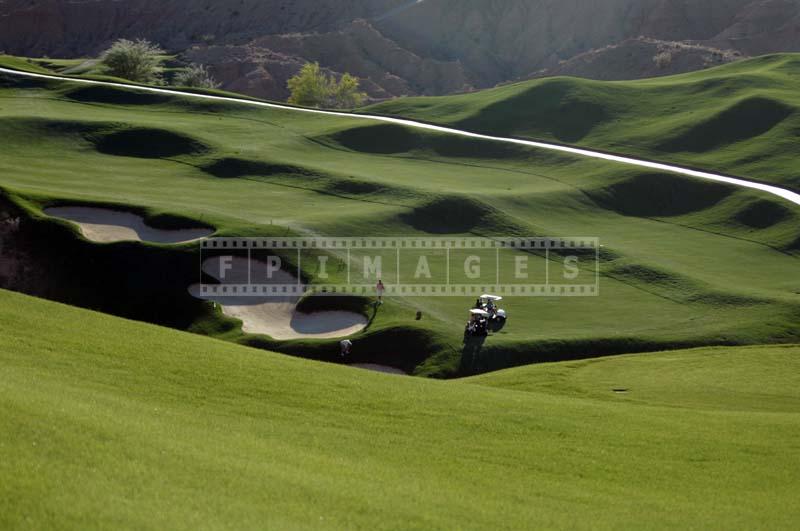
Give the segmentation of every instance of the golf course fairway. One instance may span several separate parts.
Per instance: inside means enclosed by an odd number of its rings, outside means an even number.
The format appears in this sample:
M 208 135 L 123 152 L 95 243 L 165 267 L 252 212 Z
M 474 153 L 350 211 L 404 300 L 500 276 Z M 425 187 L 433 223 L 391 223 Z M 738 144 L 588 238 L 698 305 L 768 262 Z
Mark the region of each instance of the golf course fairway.
M 558 144 L 489 135 L 400 118 L 362 113 L 357 118 L 451 135 L 461 136 L 484 141 L 505 143 L 562 152 L 583 157 L 593 158 L 660 171 L 664 171 L 701 179 L 709 180 L 757 190 L 783 198 L 796 205 L 800 205 L 800 194 L 778 187 L 762 183 L 656 162 Z M 0 73 L 33 78 L 76 82 L 97 86 L 126 89 L 155 94 L 161 94 L 256 106 L 337 117 L 351 117 L 349 113 L 290 106 L 242 98 L 237 98 L 208 94 L 193 94 L 175 90 L 108 81 L 81 79 L 31 72 L 18 71 L 0 67 Z
M 220 237 L 323 236 L 384 237 L 472 236 L 489 237 L 596 237 L 600 240 L 599 265 L 583 267 L 581 275 L 598 275 L 599 297 L 507 297 L 509 325 L 487 339 L 476 353 L 464 344 L 463 327 L 475 297 L 390 297 L 379 308 L 369 296 L 341 299 L 303 298 L 296 308 L 304 314 L 334 312 L 355 317 L 326 336 L 354 333 L 354 363 L 386 365 L 415 375 L 452 378 L 534 363 L 704 346 L 798 343 L 800 311 L 800 207 L 774 193 L 568 151 L 555 144 L 541 147 L 410 125 L 386 117 L 321 112 L 241 99 L 222 92 L 185 93 L 151 87 L 132 87 L 117 79 L 63 79 L 24 59 L 3 57 L 0 63 L 13 69 L 37 70 L 42 77 L 2 74 L 0 120 L 0 212 L 20 228 L 8 237 L 16 269 L 6 274 L 15 289 L 69 304 L 297 356 L 328 361 L 340 360 L 336 337 L 295 337 L 294 331 L 245 323 L 249 317 L 224 311 L 210 301 L 194 298 L 187 288 L 200 282 L 199 244 L 176 240 L 95 242 L 70 221 L 46 214 L 60 208 L 125 212 L 146 227 L 160 231 L 208 230 Z M 696 98 L 682 98 L 684 127 L 707 106 L 719 84 L 733 83 L 743 98 L 768 81 L 781 108 L 795 109 L 796 95 L 788 89 L 800 62 L 796 54 L 755 59 L 699 73 L 644 82 L 594 84 L 571 80 L 561 81 L 599 99 L 609 91 L 623 90 L 637 97 L 619 98 L 604 114 L 626 116 L 618 101 L 642 102 L 663 111 L 677 104 L 666 86 L 695 93 Z M 364 110 L 454 124 L 467 129 L 535 138 L 536 130 L 513 128 L 507 107 L 529 93 L 542 94 L 542 80 L 452 98 L 404 99 Z M 798 114 L 790 111 L 759 137 L 719 136 L 720 161 L 683 160 L 760 184 L 770 184 L 794 194 L 791 134 Z M 747 164 L 722 154 L 766 148 L 765 134 L 784 151 Z M 563 134 L 551 140 L 607 149 L 599 137 Z M 558 259 L 533 253 L 530 270 L 560 272 Z M 544 119 L 533 111 L 559 97 L 521 100 L 532 124 Z M 590 112 L 564 122 L 593 131 Z M 296 277 L 315 278 L 314 262 L 304 261 Z M 414 276 L 415 262 L 398 264 L 405 279 Z M 331 271 L 332 280 L 344 281 L 343 271 Z M 756 80 L 741 88 L 734 79 Z M 690 144 L 696 154 L 706 144 Z
M 65 76 L 56 70 L 73 62 L 0 57 L 0 529 L 684 529 L 796 529 L 800 520 L 800 179 L 796 143 L 800 129 L 800 55 L 779 53 L 689 74 L 628 82 L 599 82 L 565 78 L 526 81 L 479 92 L 434 98 L 401 98 L 346 112 L 294 107 L 218 91 L 143 86 L 101 75 Z M 500 293 L 508 320 L 464 330 L 468 316 L 489 314 L 474 307 Z M 524 262 L 533 290 L 502 290 L 501 273 Z M 329 284 L 363 289 L 315 296 L 301 292 Z M 396 269 L 369 270 L 365 246 Z M 469 279 L 477 293 L 452 287 Z M 443 277 L 451 291 L 430 291 Z M 379 248 L 401 238 L 409 247 Z
M 292 358 L 0 290 L 0 361 L 4 370 L 0 385 L 0 528 L 134 529 L 255 528 L 390 529 L 402 520 L 404 528 L 676 528 L 791 528 L 800 516 L 795 499 L 799 478 L 800 347 L 788 346 L 692 350 L 543 365 L 450 382 L 400 377 Z M 614 393 L 612 387 L 626 386 L 627 394 Z

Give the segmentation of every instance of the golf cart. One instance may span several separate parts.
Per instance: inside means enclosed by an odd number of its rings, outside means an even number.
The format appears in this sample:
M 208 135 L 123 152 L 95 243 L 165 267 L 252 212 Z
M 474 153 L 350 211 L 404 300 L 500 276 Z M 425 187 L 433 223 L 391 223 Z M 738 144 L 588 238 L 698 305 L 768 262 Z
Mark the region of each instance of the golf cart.
M 465 334 L 469 336 L 487 336 L 489 332 L 488 321 L 489 317 L 489 313 L 482 309 L 472 309 L 470 312 L 470 318 L 466 326 Z
M 484 294 L 479 298 L 476 306 L 480 309 L 485 310 L 489 315 L 489 320 L 494 321 L 505 321 L 507 317 L 505 310 L 498 307 L 497 303 L 503 299 L 502 297 L 488 294 Z

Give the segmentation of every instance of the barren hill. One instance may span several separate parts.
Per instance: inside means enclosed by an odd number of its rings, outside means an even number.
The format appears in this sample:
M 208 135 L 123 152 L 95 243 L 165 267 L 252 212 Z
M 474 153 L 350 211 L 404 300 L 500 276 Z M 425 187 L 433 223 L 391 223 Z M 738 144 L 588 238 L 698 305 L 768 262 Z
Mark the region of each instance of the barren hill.
M 147 37 L 193 61 L 209 64 L 226 88 L 264 97 L 283 98 L 286 94 L 285 81 L 306 61 L 318 61 L 331 72 L 354 72 L 373 98 L 423 94 L 441 94 L 492 86 L 509 80 L 554 73 L 618 79 L 694 70 L 718 63 L 717 49 L 723 60 L 776 51 L 800 51 L 800 0 L 459 0 L 296 0 L 191 1 L 187 0 L 91 0 L 80 2 L 57 0 L 0 0 L 0 51 L 16 54 L 67 57 L 96 54 L 118 37 Z M 656 41 L 679 42 L 669 64 L 655 63 L 655 56 L 664 50 Z

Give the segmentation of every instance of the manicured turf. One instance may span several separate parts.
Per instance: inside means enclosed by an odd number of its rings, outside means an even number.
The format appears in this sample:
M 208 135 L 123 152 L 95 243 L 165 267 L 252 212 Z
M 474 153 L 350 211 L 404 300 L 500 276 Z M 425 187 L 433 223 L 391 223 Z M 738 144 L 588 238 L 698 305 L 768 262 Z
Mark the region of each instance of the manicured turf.
M 0 186 L 11 194 L 10 202 L 27 206 L 22 215 L 37 227 L 38 240 L 53 249 L 45 258 L 59 262 L 55 298 L 125 316 L 165 324 L 290 353 L 326 359 L 336 356 L 336 342 L 277 343 L 267 338 L 242 337 L 235 324 L 188 296 L 185 287 L 197 281 L 198 271 L 192 248 L 175 249 L 145 244 L 87 246 L 69 226 L 40 217 L 41 208 L 54 204 L 121 205 L 157 220 L 192 219 L 218 228 L 217 235 L 332 235 L 377 236 L 461 234 L 480 235 L 598 236 L 604 246 L 600 298 L 511 298 L 504 303 L 511 316 L 507 328 L 487 340 L 478 356 L 462 346 L 462 330 L 473 297 L 392 299 L 377 312 L 368 330 L 356 339 L 360 361 L 390 363 L 425 375 L 456 376 L 534 362 L 689 346 L 798 342 L 800 302 L 797 268 L 800 249 L 800 216 L 796 208 L 768 195 L 670 175 L 644 172 L 610 163 L 372 123 L 349 117 L 331 117 L 141 93 L 130 90 L 8 78 L 0 86 Z M 703 73 L 712 80 L 721 74 L 714 70 Z
M 545 528 L 795 528 L 800 517 L 795 499 L 800 477 L 800 448 L 797 443 L 800 348 L 788 346 L 678 352 L 529 367 L 461 381 L 444 382 L 384 375 L 292 358 L 0 291 L 0 432 L 0 527 L 21 529 L 196 528 Z M 613 394 L 613 386 L 626 386 L 628 395 Z
M 463 381 L 512 390 L 545 393 L 558 392 L 580 398 L 609 400 L 617 403 L 737 412 L 737 411 L 800 413 L 800 388 L 795 386 L 798 376 L 794 369 L 799 362 L 797 346 L 758 346 L 754 347 L 726 348 L 722 347 L 676 351 L 644 355 L 631 355 L 517 368 L 469 378 Z
M 54 299 L 197 333 L 189 334 L 0 290 L 0 528 L 553 528 L 796 528 L 800 515 L 795 500 L 800 478 L 800 346 L 800 329 L 800 214 L 797 208 L 763 194 L 601 162 L 365 122 L 68 83 L 0 77 L 0 214 L 22 218 L 1 249 L 30 261 L 26 283 Z M 518 368 L 446 382 L 377 374 L 273 353 L 340 361 L 335 340 L 282 342 L 242 334 L 237 323 L 186 293 L 199 274 L 197 246 L 88 242 L 69 224 L 43 216 L 44 207 L 62 204 L 111 206 L 141 214 L 156 227 L 209 225 L 220 235 L 508 235 L 599 236 L 603 245 L 599 298 L 508 298 L 509 324 L 477 350 L 462 347 L 461 332 L 471 298 L 393 298 L 376 310 L 363 299 L 306 299 L 303 308 L 348 308 L 373 317 L 369 329 L 355 338 L 353 362 L 381 362 L 429 376 L 460 376 L 540 361 L 586 359 Z M 795 96 L 786 89 L 798 59 L 789 54 L 662 80 L 609 84 L 554 79 L 450 99 L 406 100 L 378 108 L 508 134 L 540 136 L 618 150 L 627 133 L 643 141 L 626 152 L 700 164 L 791 186 Z M 16 68 L 70 68 L 80 64 L 1 58 L 0 63 Z M 605 358 L 597 356 L 707 345 L 762 344 L 775 345 L 681 350 Z M 545 265 L 534 255 L 531 269 Z
M 514 84 L 473 94 L 436 98 L 404 98 L 373 106 L 365 111 L 400 115 L 474 130 L 575 144 L 731 173 L 800 190 L 800 179 L 794 163 L 798 135 L 800 131 L 800 95 L 797 90 L 800 73 L 800 54 L 777 54 L 741 61 L 713 69 L 676 76 L 625 82 L 603 82 L 569 78 L 551 78 Z

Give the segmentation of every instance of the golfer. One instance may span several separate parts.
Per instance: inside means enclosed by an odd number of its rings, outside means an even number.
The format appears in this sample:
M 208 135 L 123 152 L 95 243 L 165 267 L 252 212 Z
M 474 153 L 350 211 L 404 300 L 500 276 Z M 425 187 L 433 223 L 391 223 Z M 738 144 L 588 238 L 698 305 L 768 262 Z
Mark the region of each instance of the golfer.
M 340 341 L 341 357 L 343 358 L 350 354 L 350 353 L 352 349 L 352 342 L 347 339 Z
M 385 287 L 382 281 L 382 280 L 379 279 L 377 285 L 376 284 L 376 289 L 378 301 L 380 303 L 382 303 L 382 298 L 385 291 Z

